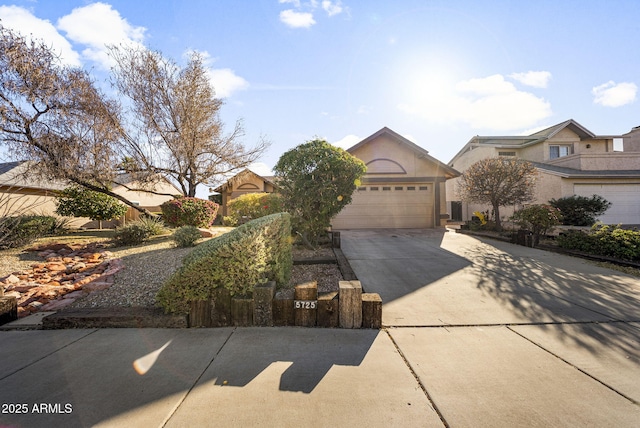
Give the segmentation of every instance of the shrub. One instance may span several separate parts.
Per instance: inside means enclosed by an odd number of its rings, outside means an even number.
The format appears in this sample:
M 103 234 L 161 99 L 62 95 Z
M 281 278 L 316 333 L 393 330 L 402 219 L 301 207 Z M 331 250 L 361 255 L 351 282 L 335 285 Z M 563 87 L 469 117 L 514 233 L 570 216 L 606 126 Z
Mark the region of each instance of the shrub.
M 141 226 L 148 232 L 149 236 L 161 235 L 167 233 L 168 231 L 163 221 L 159 218 L 155 217 L 141 216 L 136 222 Z
M 558 209 L 562 214 L 562 224 L 566 225 L 581 226 L 589 226 L 593 225 L 598 217 L 605 213 L 612 204 L 605 199 L 598 195 L 593 195 L 592 197 L 588 197 L 573 195 L 575 196 L 565 197 L 558 199 L 551 199 L 549 202 L 550 205 Z
M 251 193 L 239 196 L 228 203 L 228 215 L 225 221 L 227 225 L 234 226 L 245 223 L 247 221 L 283 211 L 281 197 L 273 193 Z
M 580 231 L 569 231 L 556 239 L 560 247 L 584 252 L 591 254 L 605 256 L 625 260 L 636 261 L 640 261 L 640 232 L 636 230 L 629 230 L 598 224 L 593 226 L 591 232 L 587 233 Z
M 200 230 L 194 226 L 183 226 L 175 231 L 172 236 L 172 240 L 176 243 L 176 246 L 181 247 L 191 247 L 195 246 L 196 241 L 201 238 Z
M 190 301 L 210 299 L 215 288 L 224 287 L 233 295 L 250 295 L 256 284 L 272 280 L 280 287 L 287 284 L 292 266 L 291 245 L 291 226 L 289 213 L 279 213 L 257 219 L 240 226 L 228 233 L 200 244 L 184 258 L 182 267 L 172 275 L 162 287 L 157 296 L 158 303 L 168 312 L 187 313 Z
M 181 197 L 165 202 L 161 206 L 164 221 L 169 225 L 173 227 L 179 227 L 189 225 L 200 227 L 210 227 L 213 223 L 216 217 L 219 205 L 214 202 L 190 197 Z
M 113 241 L 116 246 L 132 246 L 141 244 L 152 235 L 151 234 L 145 225 L 137 221 L 136 221 L 116 229 L 114 234 Z
M 66 228 L 69 220 L 52 216 L 40 215 L 24 215 L 15 217 L 4 217 L 0 219 L 0 248 L 15 248 L 30 244 L 40 237 L 54 235 L 62 233 Z
M 559 210 L 549 205 L 532 205 L 515 212 L 510 219 L 522 228 L 520 229 L 526 229 L 533 233 L 534 239 L 534 244 L 538 244 L 540 236 L 544 235 L 555 226 L 560 224 L 561 215 Z

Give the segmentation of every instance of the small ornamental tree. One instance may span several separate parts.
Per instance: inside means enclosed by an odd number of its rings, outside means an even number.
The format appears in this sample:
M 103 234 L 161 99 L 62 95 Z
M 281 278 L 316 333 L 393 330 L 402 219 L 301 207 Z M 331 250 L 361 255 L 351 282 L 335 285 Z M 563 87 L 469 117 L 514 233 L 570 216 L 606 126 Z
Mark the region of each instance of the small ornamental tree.
M 212 225 L 216 217 L 219 206 L 214 202 L 197 198 L 187 197 L 180 197 L 166 202 L 161 205 L 164 222 L 170 226 L 174 227 L 189 226 L 202 227 L 206 228 Z
M 112 220 L 121 217 L 126 213 L 128 208 L 116 199 L 106 194 L 94 191 L 78 186 L 72 186 L 65 189 L 57 196 L 56 205 L 56 213 L 62 216 L 87 217 L 95 221 L 99 221 L 99 227 L 102 228 L 102 220 Z
M 329 226 L 332 218 L 351 202 L 353 193 L 366 170 L 365 164 L 344 150 L 334 146 L 323 140 L 315 139 L 292 149 L 283 154 L 275 166 L 274 170 L 285 210 L 291 214 L 293 229 L 312 244 L 317 243 L 318 239 Z
M 559 225 L 562 216 L 559 210 L 550 205 L 532 205 L 515 212 L 511 218 L 511 219 L 523 229 L 529 230 L 534 235 L 534 246 L 539 243 L 540 236 L 544 235 L 555 226 Z
M 573 196 L 550 200 L 549 204 L 558 209 L 562 212 L 564 225 L 581 226 L 592 226 L 596 221 L 597 217 L 601 216 L 609 209 L 612 204 L 602 197 L 598 195 L 594 195 L 591 197 L 573 195 Z
M 531 201 L 533 197 L 534 186 L 537 174 L 535 167 L 531 163 L 517 159 L 497 157 L 484 159 L 473 164 L 464 172 L 459 181 L 457 190 L 462 200 L 474 203 L 491 205 L 495 215 L 496 229 L 501 231 L 500 207 Z

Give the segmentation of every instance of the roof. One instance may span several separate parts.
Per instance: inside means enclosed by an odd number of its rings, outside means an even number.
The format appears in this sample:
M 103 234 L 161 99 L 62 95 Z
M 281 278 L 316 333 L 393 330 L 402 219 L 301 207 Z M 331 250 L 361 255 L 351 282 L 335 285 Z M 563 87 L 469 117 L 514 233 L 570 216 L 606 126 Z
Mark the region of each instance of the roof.
M 451 167 L 443 163 L 431 156 L 427 150 L 416 144 L 387 127 L 383 127 L 383 128 L 346 150 L 351 154 L 359 148 L 384 135 L 385 135 L 398 142 L 404 145 L 419 155 L 419 157 L 434 163 L 445 172 L 447 178 L 459 177 L 460 173 Z
M 64 189 L 67 185 L 63 182 L 58 180 L 51 180 L 40 177 L 33 172 L 34 163 L 31 161 L 17 161 L 13 162 L 0 163 L 0 186 L 19 188 L 46 190 L 52 190 L 56 191 Z
M 640 170 L 581 170 L 542 163 L 538 162 L 531 162 L 535 167 L 546 172 L 566 178 L 636 178 L 634 179 L 640 178 Z
M 220 193 L 228 187 L 230 183 L 235 182 L 240 180 L 248 174 L 251 174 L 268 183 L 276 187 L 275 178 L 274 176 L 263 176 L 259 175 L 247 168 L 231 177 L 226 181 L 224 183 L 213 189 L 215 193 L 216 192 Z
M 474 136 L 469 141 L 449 162 L 450 165 L 460 156 L 467 151 L 468 147 L 474 144 L 480 145 L 493 146 L 497 148 L 521 148 L 540 143 L 552 138 L 564 129 L 569 129 L 579 136 L 581 140 L 593 139 L 612 138 L 619 138 L 622 136 L 598 136 L 593 133 L 574 120 L 570 119 L 529 135 L 509 136 Z

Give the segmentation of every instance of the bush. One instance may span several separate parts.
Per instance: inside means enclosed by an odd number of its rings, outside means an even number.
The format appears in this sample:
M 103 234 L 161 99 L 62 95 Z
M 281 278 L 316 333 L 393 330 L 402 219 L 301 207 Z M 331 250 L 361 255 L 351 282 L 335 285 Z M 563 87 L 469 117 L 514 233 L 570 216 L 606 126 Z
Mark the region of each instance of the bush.
M 251 193 L 239 196 L 228 203 L 228 216 L 224 217 L 225 225 L 234 226 L 242 224 L 250 220 L 258 218 L 283 211 L 281 198 L 278 194 L 270 193 Z
M 190 301 L 203 300 L 211 298 L 213 290 L 219 287 L 227 288 L 232 295 L 250 295 L 256 284 L 274 280 L 279 288 L 288 283 L 292 265 L 291 246 L 291 226 L 289 213 L 279 213 L 257 219 L 240 226 L 228 233 L 200 244 L 184 259 L 182 267 L 172 275 L 159 291 L 156 301 L 169 313 L 187 313 Z
M 590 233 L 586 233 L 581 231 L 570 231 L 557 237 L 557 242 L 560 247 L 585 252 L 591 254 L 605 256 L 624 260 L 635 261 L 640 261 L 640 232 L 636 230 L 628 230 L 617 227 L 613 227 L 599 224 L 601 225 L 594 225 Z
M 66 230 L 68 223 L 67 219 L 43 215 L 25 215 L 14 217 L 4 217 L 0 219 L 0 248 L 4 249 L 20 247 L 32 243 L 39 237 L 60 234 Z
M 539 243 L 540 236 L 544 235 L 555 226 L 560 224 L 561 215 L 559 210 L 549 205 L 532 205 L 515 212 L 510 219 L 522 229 L 528 230 L 533 233 L 534 239 L 534 244 Z
M 141 244 L 152 235 L 151 234 L 145 225 L 136 221 L 116 229 L 114 234 L 113 241 L 116 246 L 132 246 Z
M 115 198 L 103 193 L 92 191 L 86 188 L 78 186 L 72 186 L 61 191 L 56 200 L 56 213 L 63 216 L 86 217 L 97 221 L 117 219 L 127 213 L 128 207 L 120 202 Z
M 155 217 L 142 216 L 134 223 L 138 223 L 141 226 L 148 232 L 149 236 L 154 236 L 169 233 L 163 221 L 159 218 Z
M 189 225 L 199 227 L 210 227 L 213 223 L 216 217 L 219 205 L 214 202 L 190 197 L 180 197 L 166 202 L 161 205 L 164 220 L 169 226 L 178 227 Z
M 194 226 L 183 226 L 174 232 L 172 236 L 172 240 L 176 243 L 176 246 L 181 247 L 191 247 L 195 246 L 196 241 L 201 238 L 200 230 Z
M 562 214 L 562 224 L 576 226 L 589 226 L 593 225 L 598 217 L 605 213 L 612 204 L 605 199 L 598 195 L 594 195 L 590 198 L 587 197 L 574 195 L 569 197 L 564 197 L 556 200 L 552 198 L 549 202 L 550 205 L 558 209 Z

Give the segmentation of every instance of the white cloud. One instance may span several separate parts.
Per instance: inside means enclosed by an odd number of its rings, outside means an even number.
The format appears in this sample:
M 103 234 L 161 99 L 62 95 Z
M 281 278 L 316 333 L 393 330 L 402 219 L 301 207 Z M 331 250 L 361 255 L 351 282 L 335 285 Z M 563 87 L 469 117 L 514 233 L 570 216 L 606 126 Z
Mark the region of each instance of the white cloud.
M 529 71 L 522 73 L 515 73 L 508 75 L 513 79 L 525 85 L 534 87 L 539 88 L 546 88 L 552 76 L 550 72 L 546 71 Z
M 631 82 L 624 82 L 617 84 L 613 81 L 610 81 L 591 89 L 594 96 L 594 103 L 607 107 L 619 107 L 634 102 L 636 98 L 637 89 L 637 85 Z
M 280 12 L 280 20 L 286 25 L 293 28 L 308 28 L 316 23 L 313 17 L 313 13 L 301 12 L 297 12 L 291 9 L 288 9 Z
M 70 43 L 59 33 L 51 22 L 38 18 L 26 9 L 16 6 L 0 6 L 0 18 L 4 26 L 13 30 L 25 36 L 30 36 L 35 39 L 43 40 L 55 52 L 59 54 L 61 62 L 66 65 L 77 66 L 81 65 L 80 55 L 75 51 Z
M 243 78 L 235 74 L 235 72 L 227 67 L 223 69 L 210 69 L 209 75 L 216 92 L 216 96 L 222 98 L 228 98 L 235 92 L 239 90 L 243 90 L 249 87 L 249 83 Z
M 363 139 L 362 138 L 352 134 L 350 134 L 337 141 L 331 143 L 332 145 L 345 149 L 345 150 L 350 148 L 361 141 Z
M 279 3 L 282 4 L 291 4 L 295 7 L 299 8 L 301 5 L 300 0 L 279 0 Z
M 56 25 L 60 30 L 64 31 L 69 39 L 77 43 L 87 46 L 82 52 L 83 56 L 97 63 L 107 69 L 114 65 L 113 61 L 107 54 L 106 45 L 113 44 L 139 44 L 143 42 L 146 28 L 133 26 L 108 4 L 98 2 L 85 6 L 73 9 L 71 13 L 59 19 Z
M 333 1 L 327 0 L 323 0 L 321 4 L 322 4 L 322 7 L 327 13 L 329 17 L 342 13 L 343 9 L 342 6 L 341 1 L 331 2 Z
M 532 127 L 541 120 L 551 116 L 551 108 L 548 102 L 530 93 L 518 90 L 512 83 L 506 81 L 502 75 L 495 75 L 484 78 L 474 78 L 451 85 L 444 81 L 433 81 L 421 82 L 418 86 L 411 88 L 412 97 L 398 104 L 398 108 L 407 113 L 421 117 L 434 122 L 464 122 L 476 129 L 486 129 L 506 131 Z

